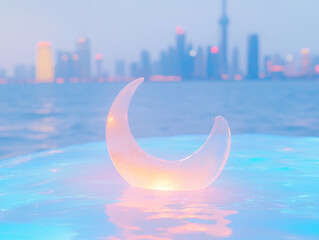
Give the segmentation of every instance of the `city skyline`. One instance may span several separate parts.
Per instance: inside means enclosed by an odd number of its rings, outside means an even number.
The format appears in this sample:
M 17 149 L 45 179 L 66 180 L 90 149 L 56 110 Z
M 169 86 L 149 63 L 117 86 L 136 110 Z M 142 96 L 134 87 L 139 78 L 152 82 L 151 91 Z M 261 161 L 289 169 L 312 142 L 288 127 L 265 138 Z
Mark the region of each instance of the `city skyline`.
M 181 24 L 188 33 L 187 37 L 194 46 L 204 46 L 212 44 L 219 45 L 220 27 L 218 23 L 220 17 L 221 1 L 203 1 L 195 6 L 189 1 L 178 1 L 171 3 L 164 1 L 153 4 L 142 1 L 135 5 L 127 1 L 107 2 L 95 1 L 91 3 L 80 1 L 55 2 L 43 4 L 37 0 L 28 3 L 17 4 L 24 7 L 16 10 L 17 2 L 14 0 L 7 3 L 0 12 L 3 19 L 0 24 L 3 34 L 0 46 L 0 66 L 7 69 L 8 74 L 12 74 L 14 66 L 22 63 L 29 65 L 35 60 L 34 44 L 38 41 L 50 40 L 54 52 L 59 49 L 71 49 L 75 39 L 81 36 L 88 37 L 92 43 L 92 52 L 100 52 L 105 56 L 104 67 L 109 71 L 113 69 L 113 63 L 118 59 L 127 59 L 127 61 L 136 61 L 142 48 L 149 49 L 153 59 L 159 57 L 161 49 L 174 41 L 173 36 L 174 27 Z M 319 52 L 319 47 L 316 43 L 317 35 L 311 30 L 316 17 L 314 10 L 314 6 L 319 4 L 314 1 L 262 1 L 255 2 L 243 0 L 241 1 L 228 1 L 228 15 L 232 18 L 229 27 L 229 55 L 233 52 L 233 47 L 238 46 L 239 49 L 245 49 L 247 35 L 255 32 L 259 34 L 262 46 L 261 55 L 278 53 L 282 55 L 287 55 L 291 53 L 298 53 L 301 48 L 308 47 L 314 52 Z M 240 58 L 241 68 L 246 69 L 246 51 L 240 50 Z M 29 11 L 28 17 L 24 14 Z M 160 14 L 154 9 L 159 9 Z M 20 15 L 19 19 L 14 16 Z M 127 8 L 132 9 L 131 13 Z

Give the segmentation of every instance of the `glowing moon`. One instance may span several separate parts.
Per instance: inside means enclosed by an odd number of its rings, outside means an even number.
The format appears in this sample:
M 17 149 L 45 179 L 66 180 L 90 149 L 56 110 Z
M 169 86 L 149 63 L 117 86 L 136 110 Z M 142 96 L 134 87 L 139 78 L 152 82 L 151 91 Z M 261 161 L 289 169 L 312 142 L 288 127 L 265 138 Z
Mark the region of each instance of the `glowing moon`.
M 189 156 L 183 159 L 172 161 L 168 161 L 157 158 L 145 152 L 137 143 L 131 133 L 128 122 L 128 108 L 132 97 L 139 86 L 144 80 L 142 77 L 132 82 L 122 89 L 115 99 L 112 105 L 107 119 L 106 130 L 106 140 L 109 154 L 117 170 L 126 181 L 133 186 L 142 188 L 173 191 L 186 191 L 203 189 L 212 183 L 219 175 L 226 164 L 230 150 L 231 138 L 230 130 L 227 121 L 221 116 L 216 117 L 212 131 L 204 144 L 195 152 Z

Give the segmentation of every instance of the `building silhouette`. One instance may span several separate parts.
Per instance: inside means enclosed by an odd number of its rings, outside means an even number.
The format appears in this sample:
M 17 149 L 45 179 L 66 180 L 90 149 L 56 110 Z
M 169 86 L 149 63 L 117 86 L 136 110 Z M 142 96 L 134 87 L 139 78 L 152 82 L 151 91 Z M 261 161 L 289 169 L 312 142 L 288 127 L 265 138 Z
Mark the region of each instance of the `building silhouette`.
M 232 67 L 231 72 L 232 76 L 235 76 L 236 74 L 240 74 L 239 61 L 239 56 L 238 47 L 235 47 L 233 50 L 232 63 Z
M 202 47 L 199 47 L 197 51 L 195 51 L 194 61 L 194 65 L 193 78 L 198 79 L 204 79 L 206 76 L 205 72 L 206 64 L 204 56 L 204 53 Z
M 301 52 L 301 71 L 300 75 L 303 77 L 309 77 L 311 75 L 310 64 L 311 59 L 310 58 L 310 50 L 307 48 L 302 48 L 300 54 Z
M 52 43 L 44 41 L 46 42 L 39 42 L 37 43 L 36 56 L 36 82 L 39 83 L 49 83 L 54 82 L 54 68 L 52 52 L 51 48 L 51 44 Z
M 78 55 L 77 63 L 76 69 L 77 73 L 76 72 L 77 77 L 78 77 L 83 80 L 89 80 L 91 77 L 91 54 L 90 43 L 88 39 L 86 38 L 80 37 L 77 42 L 76 53 Z
M 125 75 L 125 62 L 122 60 L 118 60 L 117 62 L 116 60 L 115 67 L 115 76 L 120 77 L 124 77 Z
M 65 81 L 69 81 L 71 77 L 75 77 L 72 75 L 74 75 L 72 59 L 72 54 L 68 52 L 62 51 L 58 51 L 56 56 L 56 60 L 55 73 L 56 78 L 61 78 Z
M 290 54 L 286 56 L 285 61 L 285 69 L 284 71 L 285 77 L 289 78 L 293 78 L 297 77 L 298 73 L 297 68 L 297 62 L 295 57 L 291 54 Z
M 5 69 L 0 69 L 0 79 L 6 79 L 7 78 L 6 71 Z
M 95 56 L 95 63 L 96 67 L 95 76 L 96 80 L 98 80 L 103 77 L 103 66 L 102 68 L 103 60 L 103 55 L 101 53 L 97 53 Z
M 130 64 L 130 76 L 133 77 L 137 77 L 139 76 L 138 71 L 138 64 L 134 62 Z
M 185 44 L 185 34 L 184 30 L 181 26 L 177 26 L 176 29 L 176 67 L 174 76 L 175 75 L 176 75 L 184 77 L 186 74 L 187 69 L 186 63 Z
M 168 75 L 169 73 L 169 54 L 165 51 L 161 51 L 160 55 L 160 59 L 159 64 L 160 64 L 159 69 L 159 74 L 164 75 Z
M 141 54 L 140 61 L 140 66 L 139 75 L 144 77 L 147 81 L 148 80 L 152 73 L 150 55 L 148 51 L 144 50 L 143 50 Z
M 207 74 L 207 78 L 212 79 L 220 79 L 221 75 L 220 70 L 221 70 L 220 65 L 220 52 L 219 47 L 215 46 L 213 46 L 207 48 L 207 68 L 206 72 Z
M 259 43 L 258 36 L 257 34 L 253 34 L 249 36 L 248 41 L 248 52 L 247 57 L 248 55 L 247 74 L 247 78 L 250 79 L 258 79 L 259 77 Z
M 220 50 L 221 72 L 222 74 L 227 73 L 228 73 L 228 32 L 229 18 L 227 17 L 226 10 L 226 0 L 223 0 L 222 5 L 222 16 L 219 22 L 221 27 L 221 39 Z
M 29 75 L 28 70 L 26 66 L 22 64 L 21 64 L 14 66 L 14 78 L 16 82 L 23 83 L 27 81 L 29 77 Z
M 195 48 L 194 50 L 191 44 L 189 44 L 184 57 L 184 63 L 183 68 L 184 68 L 183 72 L 183 76 L 184 78 L 189 80 L 190 79 L 193 77 L 194 67 L 195 60 L 194 51 L 196 52 Z
M 233 50 L 231 62 L 229 60 L 228 55 L 228 27 L 230 22 L 227 13 L 227 0 L 221 0 L 222 6 L 222 13 L 219 20 L 220 32 L 220 41 L 218 46 L 211 46 L 206 49 L 201 47 L 194 48 L 191 43 L 186 41 L 186 34 L 182 26 L 177 26 L 175 30 L 175 42 L 160 52 L 160 57 L 154 61 L 151 60 L 149 51 L 145 50 L 141 51 L 139 59 L 135 62 L 130 64 L 127 70 L 123 60 L 115 62 L 114 78 L 108 78 L 109 81 L 118 81 L 132 79 L 124 76 L 128 74 L 132 77 L 143 77 L 150 80 L 159 79 L 163 80 L 180 79 L 186 80 L 191 79 L 197 80 L 202 79 L 221 79 L 225 80 L 230 79 L 239 80 L 243 80 L 243 73 L 240 68 L 239 50 L 236 46 Z M 0 69 L 0 79 L 5 80 L 1 82 L 24 82 L 35 78 L 37 82 L 53 82 L 55 78 L 58 83 L 69 82 L 75 82 L 96 80 L 102 82 L 107 78 L 107 73 L 103 71 L 103 59 L 102 54 L 95 55 L 95 58 L 91 59 L 91 50 L 90 41 L 86 38 L 78 38 L 74 51 L 57 51 L 56 58 L 55 71 L 52 58 L 51 45 L 49 42 L 39 42 L 37 45 L 36 63 L 35 70 L 31 71 L 24 65 L 16 65 L 14 69 L 13 77 L 8 79 L 4 71 Z M 247 79 L 261 79 L 306 78 L 319 77 L 319 56 L 311 55 L 309 48 L 302 48 L 300 56 L 287 55 L 283 57 L 278 54 L 266 56 L 262 64 L 262 72 L 259 68 L 259 38 L 257 34 L 248 35 L 247 58 Z M 91 60 L 95 66 L 93 70 L 91 66 Z

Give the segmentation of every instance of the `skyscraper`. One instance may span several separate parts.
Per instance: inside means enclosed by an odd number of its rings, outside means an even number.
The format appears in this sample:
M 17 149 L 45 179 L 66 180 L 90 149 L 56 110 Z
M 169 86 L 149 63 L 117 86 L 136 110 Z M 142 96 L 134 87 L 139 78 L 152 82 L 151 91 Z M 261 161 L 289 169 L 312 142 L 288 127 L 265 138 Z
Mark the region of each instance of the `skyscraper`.
M 115 75 L 118 77 L 124 77 L 125 75 L 125 62 L 122 60 L 118 60 L 117 62 L 116 60 L 115 67 Z
M 90 43 L 88 39 L 81 37 L 83 38 L 79 38 L 77 42 L 77 48 L 76 53 L 78 56 L 78 67 L 79 65 L 78 72 L 78 77 L 83 80 L 87 80 L 90 79 L 91 75 L 91 69 L 90 54 L 91 56 L 90 49 Z
M 162 51 L 160 55 L 160 69 L 159 74 L 162 75 L 168 75 L 169 71 L 169 60 L 167 52 L 163 51 Z
M 221 27 L 221 41 L 220 50 L 221 72 L 224 73 L 228 73 L 228 35 L 227 30 L 229 22 L 229 18 L 227 17 L 226 10 L 226 0 L 223 0 L 222 5 L 222 16 L 219 23 L 220 23 Z
M 232 68 L 231 73 L 233 76 L 240 73 L 239 66 L 239 56 L 238 49 L 236 46 L 233 51 L 232 64 Z
M 220 79 L 221 76 L 220 71 L 220 51 L 218 47 L 217 46 L 207 47 L 207 71 L 206 71 L 208 79 L 209 78 L 216 79 Z
M 195 48 L 194 50 L 193 48 L 191 44 L 189 45 L 184 58 L 185 58 L 183 66 L 184 71 L 183 72 L 183 76 L 187 79 L 191 79 L 193 77 L 194 69 L 194 51 L 196 52 Z
M 147 80 L 151 75 L 151 64 L 149 52 L 145 50 L 143 50 L 141 54 L 140 63 L 140 76 L 144 77 Z
M 51 83 L 49 82 L 54 82 L 54 70 L 52 52 L 51 47 L 51 43 L 49 42 L 38 42 L 37 44 L 36 57 L 36 82 L 40 83 L 42 82 Z
M 28 81 L 28 74 L 27 67 L 25 65 L 21 64 L 14 66 L 14 80 L 20 83 L 22 83 L 26 82 L 27 79 Z
M 249 36 L 248 43 L 248 63 L 247 67 L 248 67 L 247 75 L 248 79 L 258 79 L 259 77 L 259 45 L 258 36 L 257 34 L 253 34 Z
M 176 50 L 177 64 L 176 75 L 183 76 L 184 76 L 185 68 L 185 34 L 183 29 L 181 26 L 177 26 L 176 29 Z
M 98 80 L 102 77 L 103 73 L 102 66 L 103 59 L 103 55 L 101 53 L 97 53 L 95 56 L 96 66 L 96 79 Z
M 134 62 L 130 64 L 130 77 L 136 77 L 134 78 L 138 77 L 138 64 Z
M 200 46 L 196 52 L 195 51 L 194 58 L 194 72 L 193 77 L 194 75 L 195 79 L 201 79 L 205 78 L 205 67 L 204 53 L 202 48 Z
M 4 69 L 0 69 L 0 79 L 6 79 L 6 70 Z
M 310 50 L 308 48 L 304 48 L 302 49 L 301 50 L 301 76 L 304 77 L 309 77 L 311 75 L 310 70 Z
M 58 51 L 57 53 L 56 62 L 55 74 L 56 78 L 63 78 L 64 81 L 69 81 L 72 76 L 73 78 L 72 73 L 73 73 L 72 68 L 73 67 L 71 54 L 67 52 L 62 51 Z

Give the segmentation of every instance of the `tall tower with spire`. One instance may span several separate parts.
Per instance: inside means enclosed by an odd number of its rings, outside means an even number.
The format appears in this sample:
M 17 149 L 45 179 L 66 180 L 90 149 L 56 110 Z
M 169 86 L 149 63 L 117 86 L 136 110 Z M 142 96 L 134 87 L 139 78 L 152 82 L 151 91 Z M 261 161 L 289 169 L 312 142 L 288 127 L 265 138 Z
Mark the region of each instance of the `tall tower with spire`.
M 221 44 L 220 48 L 221 52 L 220 51 L 221 57 L 221 69 L 222 73 L 228 73 L 228 60 L 227 56 L 228 42 L 228 37 L 227 30 L 229 22 L 229 18 L 227 17 L 226 10 L 226 0 L 223 0 L 222 5 L 222 17 L 220 18 L 221 32 L 221 36 L 222 36 L 221 40 Z

